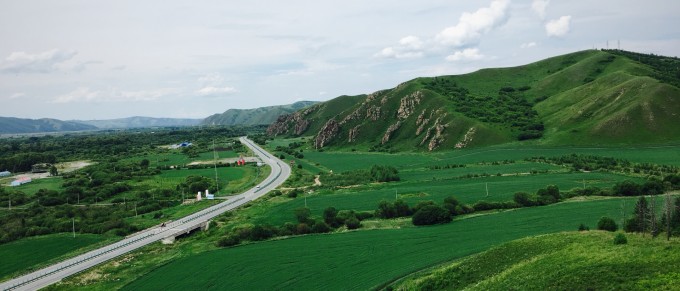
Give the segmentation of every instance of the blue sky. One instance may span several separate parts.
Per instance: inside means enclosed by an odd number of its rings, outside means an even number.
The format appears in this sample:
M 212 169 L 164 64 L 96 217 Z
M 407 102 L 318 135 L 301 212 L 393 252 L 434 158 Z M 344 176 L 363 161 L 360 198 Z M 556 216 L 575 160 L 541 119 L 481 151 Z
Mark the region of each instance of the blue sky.
M 51 1 L 0 1 L 0 116 L 29 118 L 104 119 L 134 116 L 201 118 L 233 108 L 249 108 L 290 103 L 301 100 L 327 100 L 337 96 L 368 93 L 391 87 L 415 77 L 468 73 L 482 68 L 516 66 L 553 56 L 586 49 L 609 47 L 663 55 L 680 56 L 680 1 L 581 1 L 532 0 L 458 1 L 375 1 L 355 0 L 333 1 L 91 1 L 73 0 Z

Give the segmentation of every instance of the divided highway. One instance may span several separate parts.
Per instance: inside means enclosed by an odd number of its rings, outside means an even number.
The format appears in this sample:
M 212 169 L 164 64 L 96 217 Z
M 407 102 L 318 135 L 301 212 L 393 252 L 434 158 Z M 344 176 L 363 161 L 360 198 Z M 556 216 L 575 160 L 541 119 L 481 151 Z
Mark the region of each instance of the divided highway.
M 284 162 L 270 154 L 250 140 L 245 137 L 240 137 L 241 143 L 247 146 L 265 163 L 271 167 L 271 173 L 265 180 L 255 187 L 248 190 L 241 194 L 234 196 L 223 202 L 176 220 L 163 227 L 153 227 L 117 242 L 19 277 L 0 283 L 0 290 L 34 290 L 42 288 L 57 282 L 67 277 L 142 247 L 176 234 L 194 229 L 199 225 L 219 215 L 263 196 L 283 183 L 291 175 L 291 168 Z

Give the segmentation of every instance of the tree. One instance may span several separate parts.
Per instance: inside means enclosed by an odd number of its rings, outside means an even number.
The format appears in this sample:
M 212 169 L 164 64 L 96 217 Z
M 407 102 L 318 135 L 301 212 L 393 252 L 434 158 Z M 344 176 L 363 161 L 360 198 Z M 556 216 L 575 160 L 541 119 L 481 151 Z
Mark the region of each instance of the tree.
M 516 192 L 513 197 L 513 200 L 518 204 L 525 207 L 534 206 L 535 202 L 532 198 L 530 194 L 525 192 Z
M 311 230 L 313 233 L 325 233 L 330 231 L 331 229 L 329 225 L 322 221 L 316 221 L 312 227 Z
M 329 207 L 324 210 L 323 215 L 324 220 L 328 225 L 336 227 L 338 223 L 337 220 L 338 210 L 333 207 Z
M 345 225 L 346 225 L 348 229 L 356 229 L 360 227 L 361 225 L 360 221 L 355 217 L 351 217 L 345 220 Z
M 638 232 L 645 233 L 648 229 L 648 224 L 650 216 L 650 209 L 647 201 L 645 197 L 641 196 L 638 200 L 634 208 L 633 217 L 626 221 L 624 228 L 626 232 Z
M 635 196 L 640 195 L 641 191 L 641 189 L 640 185 L 630 180 L 625 180 L 627 181 L 620 182 L 615 184 L 613 188 L 614 195 L 623 196 Z
M 144 159 L 140 161 L 140 167 L 144 169 L 147 169 L 149 167 L 150 163 L 151 162 L 147 159 Z
M 599 230 L 603 230 L 607 231 L 614 232 L 618 229 L 618 227 L 613 219 L 608 217 L 601 217 L 601 218 L 598 222 L 597 229 Z
M 432 225 L 436 224 L 447 223 L 451 221 L 451 216 L 450 212 L 446 209 L 440 206 L 434 205 L 426 205 L 418 210 L 412 217 L 412 223 L 415 225 Z
M 56 166 L 52 165 L 50 168 L 50 175 L 53 176 L 58 176 L 58 170 Z
M 395 213 L 396 217 L 403 217 L 410 216 L 412 213 L 410 208 L 406 202 L 400 199 L 400 200 L 395 201 L 394 205 Z
M 378 209 L 375 212 L 375 216 L 381 218 L 387 218 L 387 219 L 396 217 L 396 210 L 393 204 L 385 200 L 381 200 L 378 205 Z
M 305 207 L 301 207 L 294 210 L 295 218 L 296 216 L 297 221 L 301 223 L 305 223 L 309 221 L 309 217 L 311 216 L 311 212 L 309 208 Z
M 462 208 L 459 201 L 453 196 L 450 196 L 445 198 L 442 206 L 450 212 L 452 216 L 455 215 L 462 214 L 461 212 Z

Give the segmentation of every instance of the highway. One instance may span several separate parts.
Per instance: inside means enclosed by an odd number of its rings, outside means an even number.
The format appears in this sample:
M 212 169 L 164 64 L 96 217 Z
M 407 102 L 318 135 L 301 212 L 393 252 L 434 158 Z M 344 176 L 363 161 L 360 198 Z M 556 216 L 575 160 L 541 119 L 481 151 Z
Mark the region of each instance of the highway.
M 284 162 L 270 154 L 250 140 L 245 137 L 240 137 L 241 143 L 248 147 L 265 163 L 271 167 L 271 174 L 255 187 L 215 205 L 169 223 L 164 227 L 153 227 L 137 233 L 120 241 L 83 254 L 19 277 L 0 283 L 0 290 L 34 290 L 46 287 L 67 277 L 142 247 L 161 240 L 176 233 L 189 231 L 217 216 L 263 196 L 283 183 L 291 175 L 291 168 Z

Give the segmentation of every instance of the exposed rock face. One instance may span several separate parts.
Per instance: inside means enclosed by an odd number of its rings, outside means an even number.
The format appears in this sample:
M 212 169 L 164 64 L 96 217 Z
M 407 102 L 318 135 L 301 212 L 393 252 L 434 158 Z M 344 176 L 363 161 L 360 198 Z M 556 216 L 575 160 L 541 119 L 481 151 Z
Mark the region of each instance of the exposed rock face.
M 418 136 L 422 133 L 424 128 L 428 125 L 429 122 L 432 118 L 433 114 L 435 113 L 434 110 L 432 110 L 428 118 L 424 118 L 426 111 L 427 110 L 423 110 L 423 111 L 418 117 L 416 121 L 416 125 L 420 125 L 419 126 L 416 131 L 416 136 Z
M 321 129 L 317 135 L 316 139 L 314 144 L 316 149 L 322 148 L 331 140 L 337 135 L 339 128 L 338 122 L 334 119 L 330 119 Z
M 402 123 L 401 121 L 397 121 L 396 123 L 389 126 L 384 135 L 381 141 L 381 144 L 384 144 L 388 142 L 389 141 L 392 134 L 395 131 L 400 127 Z
M 279 116 L 276 121 L 269 126 L 266 133 L 270 136 L 276 136 L 280 134 L 284 134 L 289 132 L 289 131 L 292 126 L 294 134 L 299 136 L 306 131 L 310 124 L 309 120 L 305 119 L 305 115 L 306 116 L 320 108 L 320 105 L 316 106 L 313 106 L 305 110 L 296 112 L 292 114 L 287 114 Z
M 373 121 L 377 121 L 380 118 L 381 114 L 381 107 L 373 105 L 367 109 L 366 114 L 367 119 L 369 119 Z
M 476 132 L 476 129 L 473 127 L 471 127 L 464 136 L 462 140 L 457 143 L 456 142 L 455 148 L 459 149 L 464 148 L 472 141 Z
M 428 150 L 431 151 L 435 149 L 445 141 L 444 136 L 444 131 L 448 125 L 442 123 L 443 118 L 447 116 L 444 114 L 435 120 L 434 124 L 425 131 L 426 133 L 423 139 L 421 140 L 420 145 L 424 145 L 429 139 Z
M 359 127 L 360 129 L 361 125 L 358 125 L 353 128 L 349 130 L 348 137 L 348 142 L 350 142 L 350 143 L 355 141 L 357 136 L 359 132 Z
M 400 102 L 400 106 L 397 112 L 397 117 L 400 119 L 406 119 L 415 111 L 415 107 L 420 104 L 421 100 L 424 96 L 424 95 L 421 91 L 417 91 L 413 93 L 402 98 Z

